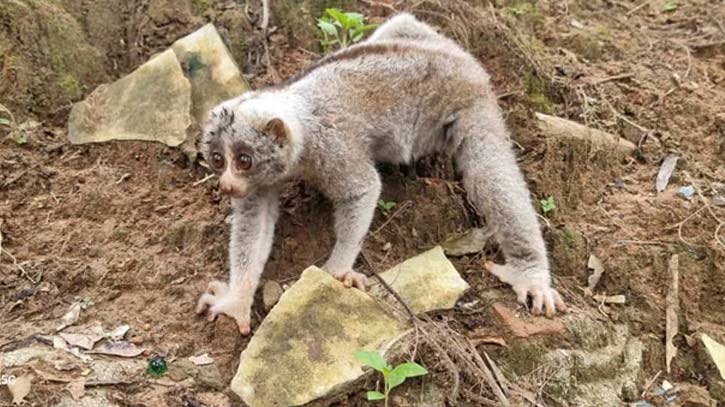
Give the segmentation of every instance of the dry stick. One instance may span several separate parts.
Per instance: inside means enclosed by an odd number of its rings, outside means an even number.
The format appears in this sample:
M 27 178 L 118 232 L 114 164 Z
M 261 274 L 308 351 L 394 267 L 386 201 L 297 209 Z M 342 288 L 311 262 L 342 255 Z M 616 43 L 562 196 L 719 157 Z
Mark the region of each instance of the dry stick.
M 474 360 L 479 369 L 484 373 L 484 377 L 488 383 L 489 387 L 491 388 L 498 399 L 503 406 L 509 406 L 510 404 L 507 398 L 503 392 L 500 385 L 497 382 L 493 374 L 481 357 L 477 350 L 467 338 L 466 342 L 469 348 L 469 352 L 473 355 Z
M 645 397 L 645 396 L 649 389 L 661 374 L 662 372 L 661 370 L 657 372 L 657 373 L 648 383 L 645 387 L 640 397 Z
M 197 186 L 205 182 L 214 177 L 214 174 L 210 174 L 208 175 L 202 179 L 193 183 L 192 185 L 195 186 Z
M 412 201 L 407 201 L 402 205 L 379 227 L 374 231 L 370 235 L 373 236 L 380 232 L 383 228 L 387 226 L 396 216 L 408 207 L 412 205 Z
M 621 80 L 630 78 L 634 76 L 634 74 L 630 72 L 631 73 L 626 73 L 602 78 L 593 82 L 592 83 L 593 87 L 607 82 Z
M 271 0 L 262 0 L 262 18 L 261 27 L 264 33 L 266 34 L 269 22 L 269 16 L 270 12 L 269 1 Z
M 640 4 L 626 13 L 627 17 L 628 16 L 638 11 L 650 3 L 653 0 L 645 0 Z
M 717 243 L 725 249 L 725 243 L 720 239 L 719 235 L 719 231 L 722 227 L 724 221 L 720 219 L 718 215 L 714 212 L 709 203 L 702 194 L 700 190 L 699 186 L 696 186 L 695 182 L 687 171 L 683 171 L 683 173 L 691 185 L 695 186 L 695 190 L 705 206 L 705 207 L 716 222 L 718 222 L 718 226 L 716 228 L 714 236 Z

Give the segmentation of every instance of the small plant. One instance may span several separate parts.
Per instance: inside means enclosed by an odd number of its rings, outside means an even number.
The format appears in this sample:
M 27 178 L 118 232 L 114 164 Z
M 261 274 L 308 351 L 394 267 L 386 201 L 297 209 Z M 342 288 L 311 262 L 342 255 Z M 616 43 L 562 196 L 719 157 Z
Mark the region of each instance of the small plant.
M 676 11 L 678 7 L 678 3 L 677 1 L 669 0 L 664 3 L 663 7 L 663 11 L 668 12 L 672 12 Z
M 543 213 L 545 214 L 557 208 L 556 207 L 555 201 L 553 196 L 550 196 L 545 199 L 540 200 L 540 206 Z
M 378 203 L 378 208 L 385 217 L 389 216 L 391 210 L 396 206 L 396 202 L 392 201 L 386 201 L 382 199 L 380 199 Z
M 365 33 L 377 27 L 377 24 L 365 24 L 366 17 L 363 14 L 354 12 L 344 12 L 338 9 L 332 8 L 327 8 L 323 16 L 319 19 L 317 25 L 322 32 L 323 36 L 321 43 L 324 52 L 328 53 L 333 45 L 337 45 L 342 48 L 352 43 L 359 42 L 363 37 Z
M 354 355 L 357 360 L 383 374 L 384 382 L 384 393 L 377 391 L 368 391 L 367 396 L 368 400 L 384 400 L 386 407 L 388 406 L 389 393 L 394 388 L 402 384 L 407 378 L 425 375 L 429 372 L 424 367 L 414 362 L 406 362 L 392 368 L 379 353 L 368 351 L 357 351 Z

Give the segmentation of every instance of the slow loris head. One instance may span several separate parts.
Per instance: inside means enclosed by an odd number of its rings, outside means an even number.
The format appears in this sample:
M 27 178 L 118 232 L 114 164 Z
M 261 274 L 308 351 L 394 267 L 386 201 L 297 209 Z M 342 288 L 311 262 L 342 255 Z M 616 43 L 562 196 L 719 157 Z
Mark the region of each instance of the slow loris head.
M 212 110 L 210 117 L 203 130 L 201 151 L 210 168 L 220 177 L 220 188 L 223 193 L 235 198 L 242 198 L 259 188 L 275 185 L 285 179 L 294 163 L 293 145 L 289 128 L 282 119 L 276 117 L 266 118 L 262 115 L 251 114 L 236 104 L 223 103 Z

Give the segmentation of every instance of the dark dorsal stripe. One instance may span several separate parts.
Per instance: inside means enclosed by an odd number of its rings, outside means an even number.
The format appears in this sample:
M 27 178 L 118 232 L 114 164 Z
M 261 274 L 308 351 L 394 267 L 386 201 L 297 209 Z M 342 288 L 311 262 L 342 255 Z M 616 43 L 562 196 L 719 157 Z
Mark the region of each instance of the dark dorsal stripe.
M 393 54 L 399 54 L 411 50 L 411 47 L 398 44 L 387 44 L 371 43 L 369 44 L 362 44 L 343 49 L 325 57 L 314 63 L 305 70 L 293 76 L 282 83 L 278 86 L 287 86 L 302 79 L 314 71 L 329 64 L 340 61 L 354 60 L 366 56 L 375 56 Z

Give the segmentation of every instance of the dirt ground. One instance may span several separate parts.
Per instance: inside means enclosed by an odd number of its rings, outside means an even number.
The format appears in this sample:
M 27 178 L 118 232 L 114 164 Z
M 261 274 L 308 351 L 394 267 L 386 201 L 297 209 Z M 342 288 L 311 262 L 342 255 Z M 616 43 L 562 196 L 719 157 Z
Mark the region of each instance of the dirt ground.
M 257 88 L 287 78 L 321 54 L 314 22 L 327 4 L 361 12 L 377 23 L 396 11 L 407 10 L 438 26 L 473 52 L 491 73 L 535 201 L 553 196 L 557 209 L 541 215 L 556 282 L 572 313 L 591 312 L 603 322 L 623 323 L 646 345 L 639 387 L 665 368 L 665 298 L 671 279 L 666 265 L 673 253 L 680 256 L 680 333 L 674 339 L 679 351 L 670 373 L 659 377 L 712 390 L 723 383 L 699 341 L 689 341 L 703 331 L 725 344 L 725 207 L 710 204 L 716 195 L 725 196 L 725 2 L 705 0 L 678 1 L 580 0 L 412 1 L 273 1 L 267 53 L 258 3 L 217 0 L 54 1 L 12 0 L 0 5 L 0 103 L 10 110 L 17 128 L 0 127 L 0 324 L 0 352 L 25 346 L 34 334 L 51 332 L 72 302 L 82 299 L 93 301 L 77 324 L 131 325 L 131 340 L 143 345 L 148 355 L 163 354 L 171 358 L 211 352 L 227 384 L 235 373 L 239 355 L 250 339 L 239 336 L 232 320 L 222 318 L 213 324 L 192 314 L 197 299 L 210 279 L 225 279 L 228 202 L 220 195 L 215 179 L 199 183 L 208 173 L 178 150 L 154 143 L 120 142 L 80 146 L 67 143 L 65 124 L 71 103 L 81 100 L 98 85 L 123 76 L 181 36 L 210 21 L 218 27 L 250 85 Z M 402 208 L 391 221 L 378 211 L 364 247 L 371 261 L 380 271 L 445 240 L 450 235 L 484 223 L 470 208 L 448 160 L 434 157 L 407 169 L 383 166 L 384 198 Z M 296 183 L 285 192 L 272 255 L 263 278 L 290 285 L 309 264 L 322 264 L 332 246 L 331 207 L 317 192 Z M 482 270 L 482 259 L 497 255 L 494 243 L 482 254 L 452 260 L 472 288 L 465 301 L 481 300 L 473 311 L 461 308 L 435 316 L 463 334 L 483 329 L 512 343 L 536 339 L 514 339 L 492 312 L 488 292 L 501 292 L 506 305 L 517 310 L 514 294 Z M 626 156 L 578 142 L 547 139 L 536 129 L 535 111 L 561 116 L 621 136 L 638 145 L 636 153 Z M 591 253 L 603 261 L 605 271 L 596 292 L 626 296 L 626 304 L 603 307 L 584 293 Z M 144 383 L 110 387 L 116 401 L 123 406 L 161 406 L 148 398 Z M 63 385 L 43 381 L 35 383 L 27 405 L 50 406 L 64 396 Z M 670 153 L 680 157 L 668 189 L 655 194 L 655 179 L 662 159 Z M 189 405 L 199 386 L 161 396 L 168 406 Z M 569 348 L 571 340 L 565 335 L 537 339 L 546 349 Z M 545 405 L 558 405 L 536 381 L 527 384 Z M 266 315 L 259 292 L 254 307 L 253 328 Z M 337 405 L 367 405 L 362 389 Z M 677 191 L 690 184 L 697 194 L 685 199 Z M 0 406 L 9 404 L 9 394 L 0 388 Z M 505 358 L 507 349 L 491 349 L 497 357 Z M 432 377 L 445 389 L 446 375 Z M 18 144 L 17 134 L 25 135 L 27 142 Z

